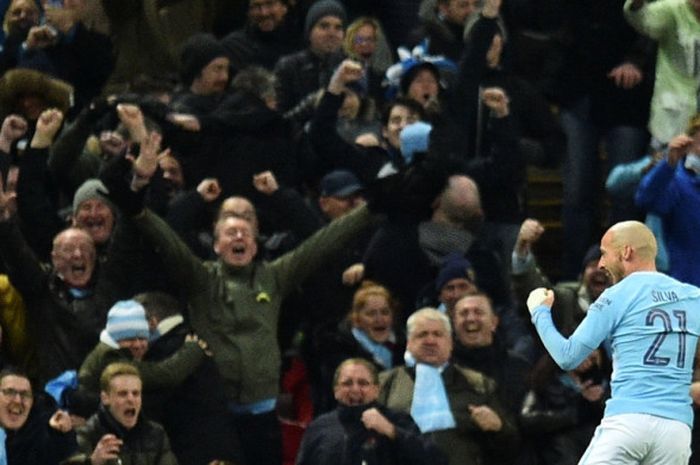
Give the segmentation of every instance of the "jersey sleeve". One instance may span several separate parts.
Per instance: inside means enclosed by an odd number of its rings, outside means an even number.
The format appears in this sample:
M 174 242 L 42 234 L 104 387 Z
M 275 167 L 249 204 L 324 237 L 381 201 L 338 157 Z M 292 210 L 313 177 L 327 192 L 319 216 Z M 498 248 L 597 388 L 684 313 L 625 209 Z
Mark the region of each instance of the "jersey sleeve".
M 536 308 L 532 316 L 532 321 L 545 347 L 558 365 L 565 370 L 570 370 L 575 368 L 584 361 L 586 357 L 602 343 L 608 336 L 612 332 L 615 320 L 615 313 L 613 300 L 604 292 L 595 303 L 591 305 L 586 316 L 571 336 L 567 339 L 560 334 L 553 323 L 550 309 L 543 305 Z

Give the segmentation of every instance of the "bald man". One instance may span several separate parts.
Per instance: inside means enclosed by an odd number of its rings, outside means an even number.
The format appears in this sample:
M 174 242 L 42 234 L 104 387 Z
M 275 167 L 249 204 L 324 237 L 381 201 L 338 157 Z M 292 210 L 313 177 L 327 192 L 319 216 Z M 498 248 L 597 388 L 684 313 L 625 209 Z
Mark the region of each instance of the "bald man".
M 554 292 L 540 287 L 531 293 L 527 303 L 535 326 L 546 348 L 560 367 L 565 370 L 574 369 L 605 340 L 609 340 L 612 349 L 613 369 L 611 384 L 612 394 L 606 404 L 605 415 L 579 464 L 687 464 L 690 456 L 690 443 L 693 414 L 691 406 L 690 389 L 693 361 L 700 332 L 700 288 L 682 283 L 655 270 L 657 246 L 653 234 L 644 224 L 633 220 L 614 224 L 603 236 L 600 244 L 601 256 L 598 266 L 610 275 L 614 286 L 605 290 L 591 306 L 585 318 L 570 338 L 566 339 L 560 335 L 553 324 L 550 310 L 554 301 Z

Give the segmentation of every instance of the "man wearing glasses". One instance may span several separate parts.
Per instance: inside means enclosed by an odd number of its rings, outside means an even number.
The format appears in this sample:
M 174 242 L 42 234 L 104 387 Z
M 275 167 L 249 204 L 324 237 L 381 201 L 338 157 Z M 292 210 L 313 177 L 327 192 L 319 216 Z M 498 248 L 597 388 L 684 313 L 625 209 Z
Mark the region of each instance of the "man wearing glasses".
M 391 465 L 399 463 L 407 465 L 423 465 L 429 463 L 431 455 L 425 443 L 420 437 L 420 432 L 410 415 L 381 406 L 376 402 L 379 394 L 379 379 L 376 369 L 371 362 L 361 358 L 346 359 L 339 365 L 334 376 L 334 395 L 338 403 L 338 408 L 319 417 L 311 423 L 304 435 L 296 463 L 298 465 L 321 465 L 333 463 L 354 463 Z
M 22 373 L 13 369 L 5 369 L 0 372 L 0 432 L 0 463 L 11 465 L 33 463 L 51 465 L 57 464 L 76 450 L 77 446 L 75 433 L 73 432 L 69 414 L 61 410 L 56 410 L 49 398 L 34 397 L 30 380 Z

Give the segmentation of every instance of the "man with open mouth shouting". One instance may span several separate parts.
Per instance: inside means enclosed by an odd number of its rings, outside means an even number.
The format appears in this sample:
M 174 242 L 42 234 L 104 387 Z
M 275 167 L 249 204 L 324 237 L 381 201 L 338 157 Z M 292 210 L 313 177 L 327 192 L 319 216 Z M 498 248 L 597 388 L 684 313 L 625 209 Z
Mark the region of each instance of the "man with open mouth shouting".
M 445 185 L 446 178 L 439 166 L 428 163 L 417 164 L 393 177 L 388 177 L 371 186 L 372 193 L 368 202 L 328 224 L 291 251 L 270 262 L 258 258 L 257 225 L 243 218 L 229 216 L 218 219 L 214 227 L 214 250 L 217 260 L 201 262 L 174 231 L 151 211 L 143 207 L 143 192 L 156 170 L 160 136 L 154 132 L 142 143 L 139 157 L 131 163 L 128 159 L 118 159 L 103 172 L 102 177 L 114 202 L 124 214 L 130 216 L 143 236 L 159 254 L 169 278 L 179 286 L 190 307 L 189 315 L 192 328 L 210 344 L 214 360 L 224 380 L 229 412 L 238 430 L 246 463 L 258 465 L 278 465 L 281 461 L 281 431 L 275 409 L 279 386 L 280 350 L 276 338 L 282 301 L 309 275 L 332 261 L 354 237 L 376 222 L 390 209 L 415 211 L 417 216 L 424 214 Z M 124 182 L 131 176 L 131 183 Z
M 75 451 L 77 447 L 75 434 L 72 430 L 69 414 L 65 411 L 56 409 L 54 404 L 42 393 L 34 393 L 29 379 L 26 374 L 9 366 L 0 372 L 0 462 L 10 465 L 35 464 L 56 465 Z
M 168 438 L 163 428 L 160 424 L 145 419 L 140 415 L 142 404 L 142 382 L 138 369 L 131 364 L 119 362 L 108 365 L 102 373 L 100 381 L 101 387 L 99 411 L 87 421 L 86 425 L 78 430 L 78 442 L 81 453 L 70 458 L 66 463 L 100 465 L 119 463 L 130 463 L 168 465 L 177 465 L 177 461 L 171 450 Z
M 96 198 L 98 180 L 94 180 L 92 187 L 82 189 L 76 204 L 81 220 L 54 235 L 50 244 L 50 265 L 43 264 L 32 249 L 31 231 L 21 227 L 22 222 L 19 214 L 11 207 L 14 201 L 22 199 L 22 193 L 9 191 L 0 181 L 0 256 L 7 266 L 9 280 L 25 301 L 27 313 L 27 323 L 38 353 L 38 380 L 42 382 L 55 377 L 66 370 L 76 369 L 98 341 L 100 331 L 104 327 L 108 310 L 128 286 L 126 280 L 128 265 L 126 260 L 111 259 L 103 262 L 98 259 L 98 237 L 105 239 L 111 234 L 113 214 L 107 204 Z M 63 116 L 56 108 L 43 111 L 37 122 L 36 129 L 26 153 L 25 161 L 45 157 L 54 137 L 62 124 Z M 24 176 L 29 176 L 30 170 L 21 170 Z M 112 244 L 118 248 L 120 241 L 115 239 Z M 31 196 L 23 200 L 31 203 Z

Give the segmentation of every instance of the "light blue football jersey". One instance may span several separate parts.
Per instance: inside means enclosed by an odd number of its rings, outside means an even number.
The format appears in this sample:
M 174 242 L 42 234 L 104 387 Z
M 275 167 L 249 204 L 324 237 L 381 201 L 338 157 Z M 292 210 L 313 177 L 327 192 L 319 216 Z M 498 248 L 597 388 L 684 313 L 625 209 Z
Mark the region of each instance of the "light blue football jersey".
M 541 305 L 534 310 L 532 320 L 545 346 L 559 366 L 566 370 L 575 368 L 606 339 L 611 343 L 613 371 L 611 382 L 611 398 L 606 402 L 605 416 L 626 413 L 644 413 L 681 421 L 692 427 L 693 415 L 689 391 L 697 342 L 700 331 L 700 289 L 657 272 L 634 272 L 608 289 L 591 305 L 585 318 L 568 340 L 562 337 L 553 325 L 549 308 Z

